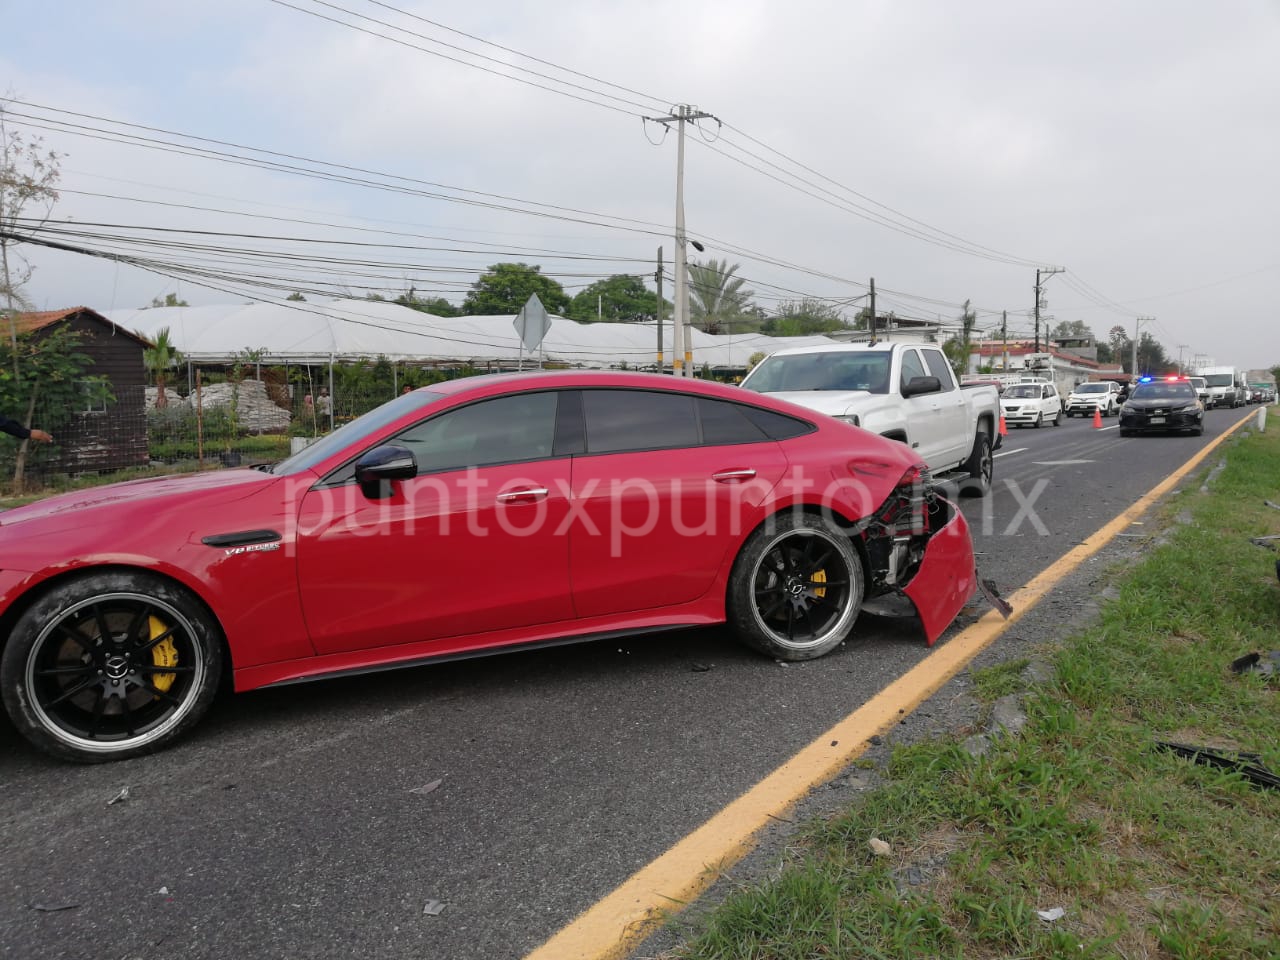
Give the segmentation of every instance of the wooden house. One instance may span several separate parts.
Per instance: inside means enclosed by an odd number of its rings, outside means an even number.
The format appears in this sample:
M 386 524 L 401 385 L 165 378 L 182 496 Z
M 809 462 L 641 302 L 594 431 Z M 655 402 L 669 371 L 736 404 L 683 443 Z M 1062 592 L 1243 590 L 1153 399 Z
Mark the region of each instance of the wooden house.
M 56 453 L 42 464 L 44 470 L 72 475 L 142 466 L 149 464 L 145 391 L 147 376 L 143 353 L 152 344 L 87 307 L 75 307 L 61 310 L 21 314 L 17 318 L 18 331 L 38 338 L 60 329 L 69 329 L 78 335 L 78 351 L 92 359 L 87 373 L 108 382 L 112 401 L 90 400 L 90 392 L 79 410 L 44 411 L 44 421 L 34 424 L 55 433 Z

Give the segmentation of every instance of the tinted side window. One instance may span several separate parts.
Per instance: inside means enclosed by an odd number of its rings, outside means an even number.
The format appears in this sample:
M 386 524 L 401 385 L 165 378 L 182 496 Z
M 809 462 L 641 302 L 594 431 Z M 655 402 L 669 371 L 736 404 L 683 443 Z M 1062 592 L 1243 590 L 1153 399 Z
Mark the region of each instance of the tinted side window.
M 943 354 L 936 350 L 925 350 L 925 356 L 931 373 L 938 378 L 944 390 L 954 389 L 955 383 L 950 365 Z
M 706 398 L 698 398 L 697 404 L 702 430 L 702 442 L 707 445 L 714 445 L 756 442 L 768 439 L 764 431 L 750 420 L 744 412 L 745 408 L 738 404 Z
M 656 391 L 600 389 L 583 391 L 582 395 L 587 437 L 587 453 L 600 453 L 697 446 L 699 441 L 693 396 Z
M 784 440 L 811 432 L 815 429 L 813 425 L 797 418 L 751 406 L 745 405 L 740 408 L 745 416 L 772 440 Z
M 417 424 L 389 442 L 404 445 L 414 453 L 421 473 L 548 458 L 552 453 L 556 419 L 557 393 L 546 392 L 507 396 L 481 401 Z
M 902 351 L 901 382 L 904 387 L 914 378 L 926 376 L 925 370 L 917 351 L 911 349 Z

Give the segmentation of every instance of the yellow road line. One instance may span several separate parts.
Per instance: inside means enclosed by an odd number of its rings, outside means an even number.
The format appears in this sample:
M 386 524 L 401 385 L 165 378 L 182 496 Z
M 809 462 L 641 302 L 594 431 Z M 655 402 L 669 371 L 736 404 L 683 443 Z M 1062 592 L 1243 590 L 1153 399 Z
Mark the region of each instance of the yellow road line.
M 954 677 L 1078 565 L 1109 542 L 1196 467 L 1229 435 L 1246 422 L 1247 417 L 1225 432 L 1113 520 L 1062 557 L 1007 599 L 1015 609 L 1007 621 L 991 610 L 800 751 L 686 837 L 638 871 L 527 956 L 525 960 L 617 960 L 627 954 L 666 915 L 680 911 L 751 850 L 762 827 L 785 814 L 813 788 L 831 779 L 865 751 L 870 737 L 885 732 Z

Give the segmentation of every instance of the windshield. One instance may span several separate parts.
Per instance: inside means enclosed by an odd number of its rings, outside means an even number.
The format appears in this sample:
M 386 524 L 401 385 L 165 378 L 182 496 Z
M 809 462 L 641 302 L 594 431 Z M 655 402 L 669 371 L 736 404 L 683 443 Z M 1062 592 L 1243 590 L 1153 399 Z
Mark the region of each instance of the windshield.
M 1131 399 L 1136 401 L 1147 400 L 1173 400 L 1180 399 L 1193 400 L 1197 399 L 1194 389 L 1188 381 L 1177 382 L 1155 382 L 1139 384 L 1134 390 Z
M 1205 376 L 1206 386 L 1213 387 L 1230 387 L 1234 385 L 1233 375 L 1228 372 L 1223 374 L 1210 374 Z
M 1207 386 L 1205 379 L 1198 377 L 1193 377 L 1188 380 L 1195 388 L 1199 389 Z
M 375 432 L 406 414 L 443 399 L 443 395 L 427 391 L 415 391 L 402 395 L 345 424 L 331 433 L 321 437 L 317 441 L 272 467 L 270 473 L 280 475 L 292 475 L 309 469 L 350 445 L 357 444 L 361 438 Z
M 799 391 L 846 391 L 861 390 L 883 395 L 888 392 L 891 354 L 887 351 L 809 353 L 771 356 L 762 361 L 741 385 L 748 389 L 763 393 Z
M 1013 385 L 1006 389 L 1004 395 L 1007 398 L 1039 398 L 1041 395 L 1041 387 L 1034 385 Z
M 1088 383 L 1079 385 L 1074 392 L 1080 394 L 1105 393 L 1109 388 L 1109 384 L 1103 383 Z

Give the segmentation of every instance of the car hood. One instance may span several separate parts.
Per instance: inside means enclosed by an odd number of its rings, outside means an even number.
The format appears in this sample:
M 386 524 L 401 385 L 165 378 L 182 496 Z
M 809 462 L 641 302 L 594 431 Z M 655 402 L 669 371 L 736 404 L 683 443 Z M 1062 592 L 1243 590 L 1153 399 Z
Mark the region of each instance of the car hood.
M 1154 409 L 1167 409 L 1176 410 L 1195 406 L 1199 401 L 1188 398 L 1156 398 L 1150 399 L 1128 400 L 1126 405 L 1130 410 L 1143 411 Z
M 120 505 L 133 504 L 142 509 L 179 504 L 191 499 L 198 499 L 204 508 L 248 496 L 278 479 L 260 470 L 246 468 L 174 475 L 121 482 L 63 494 L 0 513 L 0 540 L 8 529 L 38 521 L 57 526 L 75 525 L 79 526 L 94 522 L 95 514 Z
M 1104 400 L 1113 395 L 1105 392 L 1088 392 L 1082 393 L 1072 392 L 1069 396 L 1069 400 L 1090 401 L 1099 401 Z
M 844 416 L 852 404 L 862 405 L 872 394 L 868 391 L 857 390 L 851 391 L 817 390 L 815 391 L 798 391 L 770 392 L 767 396 L 793 403 L 799 406 L 831 416 Z

